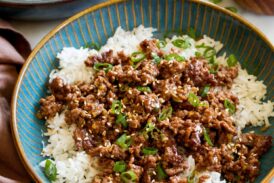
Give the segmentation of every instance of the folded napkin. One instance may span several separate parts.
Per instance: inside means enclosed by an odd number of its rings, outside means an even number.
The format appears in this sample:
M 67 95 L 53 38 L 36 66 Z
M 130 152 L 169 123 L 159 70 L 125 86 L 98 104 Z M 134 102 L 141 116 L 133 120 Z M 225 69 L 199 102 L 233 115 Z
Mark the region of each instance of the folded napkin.
M 13 90 L 20 68 L 24 61 L 31 51 L 29 43 L 25 39 L 22 35 L 15 30 L 7 23 L 0 19 L 0 183 L 9 183 L 26 182 L 30 182 L 31 179 L 24 168 L 19 158 L 15 148 L 11 134 L 10 121 L 10 106 L 11 98 Z

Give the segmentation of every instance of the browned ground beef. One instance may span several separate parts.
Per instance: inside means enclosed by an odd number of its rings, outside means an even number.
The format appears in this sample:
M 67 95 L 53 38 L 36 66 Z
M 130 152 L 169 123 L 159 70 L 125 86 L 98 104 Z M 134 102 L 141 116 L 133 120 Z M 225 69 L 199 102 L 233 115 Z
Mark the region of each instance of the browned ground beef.
M 239 182 L 254 181 L 259 172 L 259 157 L 268 150 L 271 145 L 271 137 L 252 134 L 248 133 L 238 136 L 231 115 L 224 104 L 227 99 L 237 108 L 238 98 L 228 91 L 214 91 L 213 86 L 231 87 L 233 79 L 237 77 L 238 71 L 237 67 L 227 67 L 220 65 L 216 74 L 210 72 L 210 65 L 201 58 L 192 58 L 188 61 L 179 62 L 175 60 L 167 61 L 164 55 L 156 46 L 157 40 L 145 40 L 139 45 L 146 55 L 145 59 L 134 65 L 131 61 L 130 57 L 121 52 L 114 56 L 112 49 L 99 56 L 92 56 L 86 60 L 86 65 L 91 68 L 97 63 L 110 63 L 113 67 L 107 72 L 101 70 L 96 73 L 93 80 L 89 83 L 66 84 L 59 78 L 55 78 L 49 85 L 51 95 L 40 100 L 41 107 L 37 116 L 45 119 L 53 117 L 58 113 L 65 109 L 65 119 L 68 124 L 76 124 L 77 128 L 74 133 L 75 142 L 77 149 L 86 151 L 90 156 L 98 158 L 98 165 L 101 172 L 94 178 L 93 183 L 114 182 L 121 182 L 120 173 L 115 172 L 113 168 L 116 161 L 125 161 L 127 170 L 132 170 L 137 177 L 137 182 L 187 182 L 187 178 L 180 178 L 180 174 L 187 169 L 186 158 L 191 154 L 196 161 L 196 171 L 216 171 L 221 173 L 223 177 L 232 182 Z M 124 134 L 128 135 L 130 143 L 128 147 L 122 147 L 116 140 Z M 120 122 L 118 113 L 113 113 L 112 106 L 117 101 L 121 101 L 121 108 L 119 112 L 124 118 Z M 203 105 L 195 106 L 189 100 L 189 93 L 195 94 Z M 207 85 L 211 85 L 210 89 L 206 96 L 201 97 L 201 89 Z M 155 154 L 147 154 L 142 151 L 148 147 L 152 147 L 158 150 Z M 158 174 L 157 169 L 161 165 L 165 175 L 162 179 Z M 171 108 L 170 114 L 163 118 L 162 113 Z M 157 64 L 153 57 L 155 54 L 162 59 Z M 202 176 L 198 182 L 204 182 L 208 177 Z M 142 91 L 141 87 L 148 87 L 146 91 Z M 210 142 L 205 138 L 207 133 Z

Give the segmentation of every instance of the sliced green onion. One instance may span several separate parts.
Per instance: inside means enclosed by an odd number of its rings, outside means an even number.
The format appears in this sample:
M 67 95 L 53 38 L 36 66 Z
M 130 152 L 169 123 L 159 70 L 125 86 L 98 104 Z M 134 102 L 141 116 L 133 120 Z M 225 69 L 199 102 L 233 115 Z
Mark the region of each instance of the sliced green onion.
M 93 67 L 96 71 L 105 70 L 103 71 L 107 72 L 113 68 L 113 65 L 108 63 L 95 63 Z
M 131 145 L 132 141 L 131 137 L 126 135 L 127 134 L 125 134 L 121 135 L 116 141 L 116 144 L 120 146 L 120 147 L 124 149 L 129 149 L 127 148 Z
M 128 124 L 126 120 L 126 115 L 125 115 L 122 113 L 118 114 L 118 116 L 116 118 L 116 123 L 119 124 L 123 124 L 121 125 L 125 128 L 127 128 Z
M 236 110 L 236 108 L 234 104 L 228 100 L 226 100 L 228 99 L 224 100 L 224 105 L 227 110 L 228 108 L 228 110 L 230 114 L 234 114 Z
M 205 86 L 204 86 L 200 92 L 200 96 L 202 97 L 206 97 L 210 89 L 210 87 L 211 86 L 207 85 Z
M 209 47 L 205 49 L 204 53 L 204 57 L 208 59 L 209 58 L 214 57 L 212 56 L 216 55 L 216 50 L 214 48 L 210 47 Z
M 100 46 L 96 43 L 94 42 L 89 43 L 85 44 L 84 48 L 89 48 L 97 50 L 100 50 Z
M 226 9 L 232 11 L 230 12 L 237 13 L 238 12 L 237 8 L 233 7 L 225 7 Z
M 177 47 L 180 48 L 186 49 L 190 47 L 191 45 L 190 41 L 188 40 L 190 39 L 177 39 L 173 41 L 172 40 L 172 44 Z
M 159 180 L 163 180 L 167 178 L 168 176 L 160 163 L 158 163 L 156 167 L 156 173 Z
M 158 120 L 161 121 L 162 121 L 170 117 L 171 117 L 173 109 L 171 108 L 173 107 L 169 107 L 167 108 L 162 110 L 162 111 L 159 116 Z
M 206 128 L 203 128 L 203 132 L 204 138 L 206 141 L 210 146 L 213 146 L 213 144 L 210 138 L 210 136 L 209 136 L 207 131 Z
M 137 86 L 136 89 L 143 92 L 147 92 L 150 93 L 151 91 L 150 87 L 146 86 Z
M 199 103 L 199 106 L 202 107 L 208 107 L 209 106 L 208 102 L 204 101 L 203 101 Z
M 197 96 L 193 93 L 189 93 L 188 97 L 188 101 L 192 106 L 197 107 L 199 106 L 200 101 L 198 97 L 199 96 Z
M 221 0 L 211 0 L 209 1 L 215 4 L 217 4 L 223 1 Z
M 155 53 L 154 52 L 152 53 L 151 54 L 154 61 L 157 65 L 161 62 L 162 59 Z
M 196 30 L 195 32 L 194 28 L 190 28 L 189 32 L 188 33 L 189 36 L 195 40 L 196 38 Z
M 210 48 L 210 47 L 205 45 L 205 43 L 203 43 L 199 45 L 196 45 L 196 48 Z
M 150 147 L 146 147 L 142 149 L 142 153 L 145 155 L 154 155 L 158 153 L 158 149 L 156 148 Z
M 209 59 L 209 64 L 217 65 L 215 64 L 217 64 L 216 55 L 215 55 Z
M 126 171 L 126 163 L 123 161 L 119 161 L 115 162 L 113 169 L 113 171 L 121 173 Z
M 196 51 L 195 54 L 196 57 L 201 57 L 202 55 L 200 52 Z
M 177 54 L 173 53 L 171 54 L 169 54 L 165 56 L 165 59 L 169 61 L 171 60 L 175 60 L 179 62 L 185 61 L 185 58 Z
M 219 67 L 218 64 L 212 64 L 209 72 L 212 74 L 216 74 L 218 70 Z
M 232 54 L 228 57 L 227 62 L 228 66 L 231 67 L 235 66 L 237 63 L 238 62 L 236 56 L 233 54 Z
M 153 131 L 155 128 L 155 124 L 154 124 L 150 122 L 148 122 L 145 127 L 145 131 L 148 133 Z
M 157 47 L 160 48 L 164 48 L 166 45 L 166 41 L 162 40 L 161 40 L 157 42 Z
M 191 173 L 187 178 L 187 183 L 195 183 L 195 170 L 191 172 Z
M 53 161 L 52 161 L 48 159 L 47 159 L 45 163 L 45 165 L 44 172 L 47 178 L 51 181 L 55 181 L 57 176 L 57 170 L 56 166 Z
M 133 53 L 132 53 L 131 57 L 131 61 L 135 63 L 142 61 L 146 56 L 145 55 L 143 52 L 135 52 Z
M 121 101 L 117 100 L 114 100 L 112 103 L 111 108 L 111 112 L 112 114 L 116 114 L 117 115 L 121 113 L 122 105 Z
M 124 172 L 121 174 L 121 178 L 123 182 L 128 183 L 129 183 L 133 182 L 137 180 L 137 176 L 134 171 L 130 170 L 125 172 Z

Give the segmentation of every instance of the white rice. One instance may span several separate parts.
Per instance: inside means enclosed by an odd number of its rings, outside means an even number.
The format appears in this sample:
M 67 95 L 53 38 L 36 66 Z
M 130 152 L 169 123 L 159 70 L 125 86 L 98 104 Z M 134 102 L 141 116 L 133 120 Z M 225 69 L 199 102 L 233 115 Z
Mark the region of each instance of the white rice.
M 99 172 L 91 166 L 93 161 L 84 151 L 76 151 L 73 137 L 74 125 L 67 125 L 64 120 L 64 112 L 60 113 L 53 118 L 47 120 L 47 131 L 44 135 L 49 137 L 48 144 L 44 147 L 42 155 L 53 158 L 56 164 L 58 174 L 56 183 L 63 182 L 91 182 L 92 178 Z M 74 48 L 65 48 L 56 56 L 59 60 L 59 69 L 52 71 L 49 77 L 49 83 L 57 76 L 63 79 L 65 83 L 70 84 L 79 81 L 83 81 L 87 82 L 91 80 L 94 72 L 92 68 L 87 68 L 83 62 L 90 56 L 98 54 L 111 49 L 116 53 L 123 50 L 126 54 L 130 54 L 140 49 L 138 44 L 145 39 L 152 39 L 154 28 L 145 28 L 141 25 L 132 31 L 125 31 L 119 27 L 116 31 L 113 37 L 109 38 L 107 42 L 99 51 L 86 49 L 82 48 L 78 49 Z M 266 96 L 266 87 L 262 81 L 257 81 L 256 77 L 249 74 L 239 66 L 239 76 L 236 78 L 231 90 L 236 95 L 239 97 L 240 104 L 235 115 L 233 117 L 236 126 L 241 129 L 248 125 L 259 126 L 265 125 L 269 127 L 269 117 L 274 116 L 273 109 L 273 102 L 269 101 L 265 102 L 260 101 Z M 187 36 L 175 36 L 171 39 L 166 39 L 167 45 L 163 50 L 166 54 L 172 50 L 187 59 L 195 55 L 195 51 L 204 51 L 201 49 L 196 50 L 195 45 L 199 45 L 204 44 L 213 47 L 218 51 L 222 50 L 223 44 L 206 36 L 196 42 L 191 37 L 191 47 L 185 50 L 176 48 L 171 42 L 179 37 L 184 38 Z M 223 183 L 226 181 L 220 179 L 220 173 L 216 172 L 203 172 L 199 175 L 209 175 L 208 183 Z M 189 169 L 181 176 L 188 176 L 195 168 L 195 161 L 191 156 L 187 158 Z M 226 65 L 226 54 L 217 58 L 217 62 Z M 44 167 L 44 161 L 39 164 Z

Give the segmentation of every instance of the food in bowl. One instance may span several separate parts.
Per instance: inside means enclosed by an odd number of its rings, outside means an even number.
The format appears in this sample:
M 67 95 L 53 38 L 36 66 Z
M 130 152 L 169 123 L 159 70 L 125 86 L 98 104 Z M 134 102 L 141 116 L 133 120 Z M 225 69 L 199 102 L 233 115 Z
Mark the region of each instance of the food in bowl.
M 254 76 L 248 74 L 240 65 L 235 55 L 218 54 L 224 45 L 206 36 L 196 40 L 194 31 L 190 35 L 177 35 L 162 40 L 153 38 L 153 33 L 156 29 L 140 26 L 129 32 L 119 27 L 114 34 L 103 47 L 99 48 L 93 43 L 96 49 L 84 48 L 65 48 L 56 56 L 59 60 L 59 68 L 52 71 L 49 77 L 49 95 L 40 100 L 40 108 L 37 115 L 40 119 L 46 119 L 47 131 L 43 134 L 48 137 L 48 141 L 43 150 L 42 154 L 50 158 L 40 163 L 48 179 L 55 182 L 206 182 L 253 182 L 258 175 L 260 163 L 259 159 L 271 146 L 272 137 L 251 133 L 243 133 L 242 129 L 248 125 L 269 127 L 268 117 L 273 116 L 273 103 L 269 101 L 262 101 L 266 93 L 266 86 Z

